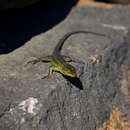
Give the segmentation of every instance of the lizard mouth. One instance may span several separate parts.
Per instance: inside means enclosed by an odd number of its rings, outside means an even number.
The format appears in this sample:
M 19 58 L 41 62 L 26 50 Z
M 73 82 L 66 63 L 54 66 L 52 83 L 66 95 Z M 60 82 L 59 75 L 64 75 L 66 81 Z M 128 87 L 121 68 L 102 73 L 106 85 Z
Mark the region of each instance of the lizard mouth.
M 77 74 L 65 74 L 68 76 L 73 78 L 77 77 Z

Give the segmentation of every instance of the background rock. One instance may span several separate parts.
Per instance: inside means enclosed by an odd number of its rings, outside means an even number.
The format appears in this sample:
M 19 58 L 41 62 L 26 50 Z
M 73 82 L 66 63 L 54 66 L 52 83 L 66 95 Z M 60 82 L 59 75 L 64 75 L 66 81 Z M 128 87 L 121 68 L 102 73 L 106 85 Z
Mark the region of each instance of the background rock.
M 130 3 L 130 0 L 95 0 L 97 1 L 108 2 L 115 3 L 126 4 Z
M 120 82 L 123 78 L 122 64 L 126 68 L 127 66 L 129 46 L 129 25 L 130 27 L 129 19 L 130 13 L 129 8 L 116 8 L 110 9 L 91 7 L 86 6 L 81 8 L 77 7 L 72 9 L 67 17 L 63 21 L 44 33 L 33 33 L 33 37 L 31 38 L 18 48 L 7 54 L 0 55 L 0 87 L 1 91 L 0 96 L 0 118 L 0 128 L 3 130 L 30 130 L 34 129 L 43 130 L 52 130 L 56 129 L 67 130 L 92 130 L 100 128 L 109 118 L 114 107 L 118 108 L 121 112 L 125 113 L 126 118 L 129 120 L 129 103 L 124 92 L 122 87 L 120 87 Z M 41 79 L 42 76 L 47 74 L 47 68 L 51 65 L 47 63 L 38 63 L 34 65 L 29 64 L 25 65 L 26 61 L 32 56 L 36 56 L 38 57 L 47 55 L 51 53 L 54 47 L 63 35 L 74 30 L 87 30 L 106 34 L 106 37 L 102 37 L 90 34 L 88 35 L 81 34 L 75 35 L 68 39 L 65 44 L 62 53 L 81 60 L 86 63 L 84 65 L 76 63 L 72 63 L 76 68 L 80 77 L 76 79 L 71 79 L 58 74 L 48 79 Z M 25 112 L 18 106 L 22 101 L 26 101 L 29 97 L 33 97 L 39 100 L 36 106 L 36 114 L 30 114 L 27 108 Z M 89 57 L 97 57 L 100 62 L 92 62 Z M 15 36 L 21 36 L 24 32 L 19 33 L 13 33 L 15 39 Z M 58 16 L 60 12 L 56 11 L 54 16 Z M 26 30 L 26 34 L 30 34 L 30 31 Z M 10 33 L 17 30 L 9 30 Z M 83 90 L 78 89 L 83 86 Z M 34 23 L 38 23 L 34 19 Z M 38 26 L 42 30 L 42 26 Z
M 22 8 L 35 3 L 41 0 L 0 0 L 0 9 L 4 9 L 17 8 Z

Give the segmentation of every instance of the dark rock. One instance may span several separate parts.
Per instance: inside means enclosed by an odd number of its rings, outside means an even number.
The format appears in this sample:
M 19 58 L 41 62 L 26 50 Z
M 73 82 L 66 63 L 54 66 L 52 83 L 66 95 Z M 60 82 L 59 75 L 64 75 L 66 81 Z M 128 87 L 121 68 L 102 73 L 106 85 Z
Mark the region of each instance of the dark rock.
M 35 3 L 41 0 L 0 0 L 0 9 L 4 9 L 17 8 L 22 8 Z
M 119 79 L 122 75 L 120 69 L 120 67 L 126 58 L 129 40 L 127 36 L 128 34 L 128 28 L 130 25 L 129 21 L 130 13 L 130 8 L 115 8 L 111 9 L 88 7 L 81 8 L 77 8 L 73 9 L 65 20 L 51 29 L 47 33 L 42 33 L 28 41 L 25 45 L 6 55 L 0 55 L 0 91 L 1 89 L 0 103 L 4 105 L 0 108 L 0 129 L 5 130 L 46 130 L 53 130 L 57 129 L 62 130 L 94 130 L 102 125 L 108 118 L 112 109 L 116 102 L 115 97 L 120 94 L 121 104 L 119 101 L 116 105 L 121 108 L 124 99 L 123 94 L 119 92 Z M 67 79 L 58 73 L 49 79 L 41 79 L 42 76 L 47 74 L 48 63 L 38 63 L 34 65 L 29 64 L 25 65 L 26 61 L 32 56 L 41 57 L 50 54 L 60 38 L 65 34 L 74 30 L 87 30 L 105 34 L 108 36 L 104 37 L 88 34 L 89 35 L 79 34 L 74 35 L 67 40 L 64 46 L 62 53 L 81 60 L 86 64 L 84 65 L 76 63 L 72 63 L 76 68 L 80 76 L 79 79 Z M 29 105 L 32 104 L 29 97 L 33 97 L 33 99 L 37 99 L 38 101 L 32 112 L 29 108 Z M 89 57 L 97 57 L 98 62 L 92 62 L 92 58 Z M 23 109 L 20 105 L 23 100 L 25 104 L 24 103 Z M 81 86 L 83 90 L 79 90 Z
M 44 10 L 48 5 L 56 6 L 54 5 L 57 4 L 61 2 L 60 0 L 54 0 L 56 1 L 52 0 L 1 0 L 0 3 L 0 10 L 9 10 L 21 8 L 26 8 L 24 7 L 31 6 L 37 4 L 41 4 L 44 6 Z M 78 1 L 79 0 L 71 0 L 73 1 L 70 1 L 74 3 Z M 66 1 L 67 3 L 69 1 L 70 2 L 69 0 L 62 0 L 62 2 Z
M 45 32 L 50 29 L 55 25 L 62 21 L 67 15 L 75 4 L 76 4 L 76 0 L 75 2 L 68 0 L 58 0 L 51 2 L 53 1 L 49 0 L 48 2 L 45 1 L 34 4 L 25 8 L 13 9 L 6 10 L 2 10 L 0 13 L 0 29 L 1 27 L 0 34 L 0 54 L 6 54 L 12 51 L 13 51 L 21 46 L 22 46 L 34 36 L 42 33 Z

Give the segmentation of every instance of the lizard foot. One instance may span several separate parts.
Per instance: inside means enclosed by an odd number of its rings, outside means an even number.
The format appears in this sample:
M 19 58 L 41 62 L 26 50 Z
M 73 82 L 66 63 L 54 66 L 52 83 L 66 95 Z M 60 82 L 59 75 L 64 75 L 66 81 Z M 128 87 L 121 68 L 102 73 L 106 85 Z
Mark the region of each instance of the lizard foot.
M 31 64 L 36 64 L 36 63 L 41 61 L 41 59 L 36 57 L 30 57 L 28 61 L 27 60 L 26 64 L 33 63 Z

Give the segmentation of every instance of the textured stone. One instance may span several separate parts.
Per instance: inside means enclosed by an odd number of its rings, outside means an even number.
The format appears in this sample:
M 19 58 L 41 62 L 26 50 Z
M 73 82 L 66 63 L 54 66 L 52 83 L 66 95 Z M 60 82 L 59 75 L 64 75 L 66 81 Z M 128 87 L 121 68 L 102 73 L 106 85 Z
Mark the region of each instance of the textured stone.
M 122 115 L 123 111 L 129 120 L 129 109 L 130 107 L 126 97 L 120 87 L 120 81 L 122 81 L 124 73 L 121 71 L 122 65 L 127 66 L 124 61 L 128 61 L 127 53 L 129 49 L 129 34 L 128 32 L 130 24 L 129 20 L 130 14 L 130 8 L 116 8 L 110 9 L 91 7 L 86 6 L 81 8 L 78 7 L 71 10 L 68 15 L 61 23 L 57 23 L 54 27 L 45 32 L 45 27 L 54 20 L 55 16 L 59 16 L 63 10 L 57 11 L 53 10 L 48 16 L 51 20 L 46 19 L 47 22 L 39 18 L 44 17 L 42 13 L 37 17 L 37 21 L 27 14 L 21 18 L 29 17 L 33 24 L 27 21 L 24 22 L 22 27 L 29 27 L 28 29 L 21 31 L 17 30 L 18 23 L 13 23 L 16 27 L 8 32 L 3 29 L 1 34 L 3 46 L 5 41 L 11 44 L 15 41 L 19 46 L 19 48 L 15 48 L 8 50 L 8 54 L 1 53 L 0 60 L 0 103 L 0 123 L 0 129 L 5 130 L 48 130 L 52 130 L 56 129 L 63 130 L 94 130 L 102 127 L 108 119 L 112 117 L 113 109 L 114 105 L 116 107 L 116 111 L 120 108 L 119 115 Z M 41 62 L 34 65 L 29 64 L 25 65 L 26 61 L 31 57 L 34 56 L 38 57 L 47 55 L 51 53 L 54 47 L 62 36 L 67 33 L 75 30 L 87 30 L 106 34 L 106 37 L 104 37 L 88 34 L 89 35 L 79 34 L 74 35 L 67 40 L 63 48 L 62 54 L 68 55 L 75 58 L 79 59 L 85 63 L 85 65 L 74 63 L 70 63 L 76 67 L 78 74 L 80 77 L 76 79 L 72 79 L 67 77 L 63 77 L 61 74 L 56 74 L 52 77 L 48 79 L 41 79 L 42 76 L 47 74 L 47 69 L 51 64 Z M 22 111 L 19 107 L 19 103 L 24 100 L 28 99 L 29 97 L 33 97 L 37 99 L 39 104 L 35 115 L 28 114 L 28 111 Z M 98 62 L 92 62 L 93 57 L 96 57 Z M 83 90 L 78 89 L 83 86 Z M 31 28 L 31 34 L 29 29 L 29 28 Z

